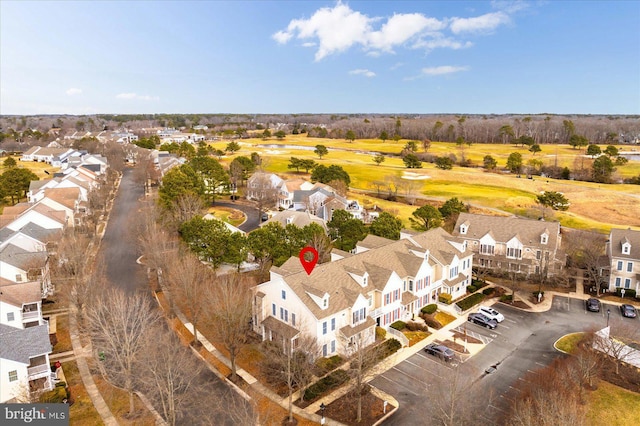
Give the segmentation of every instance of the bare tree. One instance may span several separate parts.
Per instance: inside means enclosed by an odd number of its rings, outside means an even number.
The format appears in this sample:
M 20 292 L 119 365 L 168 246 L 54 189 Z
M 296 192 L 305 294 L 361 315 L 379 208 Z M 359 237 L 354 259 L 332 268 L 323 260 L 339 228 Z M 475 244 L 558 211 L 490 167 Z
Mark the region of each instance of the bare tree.
M 188 316 L 192 324 L 194 337 L 193 343 L 197 344 L 198 340 L 197 333 L 197 327 L 202 314 L 209 304 L 205 296 L 209 291 L 215 279 L 214 273 L 208 268 L 200 262 L 196 255 L 190 252 L 185 252 L 171 258 L 163 271 L 172 293 L 172 298 L 175 297 L 186 309 L 183 310 Z
M 585 424 L 584 407 L 579 401 L 579 397 L 574 388 L 574 383 L 571 379 L 571 373 L 563 360 L 557 359 L 550 366 L 527 375 L 521 385 L 512 405 L 505 423 L 509 425 L 520 426 L 568 426 Z
M 174 335 L 163 326 L 157 324 L 146 337 L 143 352 L 139 359 L 139 370 L 138 381 L 139 385 L 155 406 L 160 406 L 163 418 L 172 426 L 181 421 L 186 411 L 190 408 L 194 401 L 194 389 L 203 366 L 188 349 L 184 347 Z
M 138 363 L 145 349 L 145 337 L 152 333 L 159 318 L 156 312 L 152 309 L 150 299 L 147 295 L 137 294 L 127 294 L 118 290 L 110 290 L 87 305 L 84 316 L 89 333 L 96 351 L 103 354 L 103 362 L 109 378 L 117 385 L 125 389 L 129 395 L 129 414 L 133 414 L 135 408 L 133 394 L 135 389 Z
M 373 328 L 368 328 L 352 336 L 341 336 L 341 343 L 346 347 L 348 352 L 351 356 L 349 360 L 349 367 L 347 371 L 352 381 L 350 394 L 356 399 L 356 422 L 362 421 L 362 404 L 363 396 L 368 388 L 365 377 L 380 360 L 380 346 L 371 345 L 375 336 L 370 335 L 375 332 Z
M 176 227 L 183 223 L 188 221 L 194 217 L 202 214 L 205 210 L 205 206 L 201 197 L 192 193 L 187 193 L 177 197 L 172 203 L 170 210 L 174 223 Z
M 175 256 L 177 248 L 177 240 L 164 225 L 159 210 L 153 200 L 149 200 L 143 207 L 134 226 L 136 227 L 134 233 L 137 237 L 141 253 L 144 257 L 145 264 L 150 268 L 156 270 L 161 270 L 171 257 Z
M 86 234 L 79 233 L 75 228 L 70 227 L 66 229 L 55 246 L 51 253 L 50 264 L 51 278 L 62 298 L 72 302 L 81 310 L 86 300 L 89 283 L 88 276 L 90 272 L 90 265 L 87 259 L 87 255 L 91 240 Z
M 265 356 L 261 370 L 266 374 L 268 381 L 275 385 L 285 383 L 288 393 L 288 419 L 291 424 L 293 420 L 293 394 L 296 389 L 300 389 L 300 399 L 304 401 L 304 394 L 306 389 L 311 383 L 314 378 L 313 374 L 314 362 L 320 354 L 316 339 L 311 336 L 299 334 L 291 341 L 284 338 L 263 343 L 262 348 Z
M 253 294 L 251 290 L 252 283 L 244 277 L 238 274 L 229 274 L 218 277 L 212 284 L 210 291 L 210 309 L 206 310 L 203 320 L 212 325 L 212 329 L 216 340 L 220 341 L 228 352 L 231 364 L 231 381 L 237 380 L 236 357 L 243 346 L 247 343 L 249 336 L 252 307 L 252 298 Z
M 602 329 L 594 334 L 593 347 L 611 358 L 615 364 L 616 374 L 619 374 L 619 370 L 620 364 L 627 361 L 635 355 L 635 349 L 628 344 L 632 343 L 636 343 L 640 342 L 640 331 L 635 325 L 627 322 L 620 322 L 609 327 Z
M 473 424 L 485 412 L 492 403 L 492 395 L 490 390 L 485 387 L 479 382 L 474 380 L 478 375 L 468 369 L 465 369 L 463 363 L 453 366 L 441 365 L 438 370 L 438 374 L 433 381 L 427 385 L 426 393 L 432 405 L 432 418 L 440 424 L 450 426 Z M 477 397 L 482 394 L 482 398 Z
M 569 260 L 569 264 L 584 270 L 588 279 L 596 288 L 599 294 L 604 289 L 608 287 L 608 281 L 603 273 L 608 265 L 608 261 L 605 255 L 606 235 L 595 232 L 577 230 L 565 231 L 563 241 Z

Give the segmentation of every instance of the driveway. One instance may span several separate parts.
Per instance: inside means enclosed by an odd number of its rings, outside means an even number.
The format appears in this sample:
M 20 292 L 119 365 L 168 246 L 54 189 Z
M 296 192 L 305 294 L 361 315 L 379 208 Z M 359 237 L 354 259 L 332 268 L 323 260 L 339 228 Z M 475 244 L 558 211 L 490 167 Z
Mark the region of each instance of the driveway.
M 223 201 L 216 201 L 213 205 L 214 207 L 218 206 L 231 208 L 239 210 L 243 212 L 246 216 L 246 221 L 238 227 L 238 228 L 247 233 L 252 231 L 258 228 L 259 224 L 259 219 L 258 215 L 257 208 L 249 202 L 245 200 L 239 200 L 235 202 Z
M 550 311 L 542 313 L 525 312 L 499 302 L 493 306 L 505 316 L 505 320 L 494 330 L 488 330 L 476 324 L 468 323 L 460 327 L 460 332 L 466 326 L 467 333 L 488 343 L 481 351 L 459 366 L 464 375 L 480 380 L 492 391 L 492 400 L 483 423 L 499 424 L 499 420 L 508 410 L 516 386 L 526 374 L 549 365 L 556 357 L 565 356 L 552 347 L 556 340 L 567 333 L 604 328 L 607 323 L 607 309 L 611 309 L 610 322 L 624 321 L 617 306 L 604 304 L 600 313 L 586 312 L 584 300 L 555 296 Z M 421 351 L 371 381 L 373 385 L 395 397 L 400 403 L 399 410 L 384 425 L 429 424 L 427 397 L 427 386 L 435 376 L 444 374 L 442 363 Z M 485 374 L 485 369 L 498 365 L 492 374 Z M 478 397 L 490 399 L 483 393 Z

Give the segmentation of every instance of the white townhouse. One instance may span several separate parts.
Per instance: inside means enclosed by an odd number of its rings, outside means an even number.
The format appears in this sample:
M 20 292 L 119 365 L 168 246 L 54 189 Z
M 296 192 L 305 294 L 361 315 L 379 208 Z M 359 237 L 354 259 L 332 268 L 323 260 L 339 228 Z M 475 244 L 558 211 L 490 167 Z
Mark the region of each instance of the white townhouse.
M 366 345 L 374 342 L 376 325 L 387 329 L 394 321 L 411 319 L 422 307 L 437 300 L 437 296 L 443 292 L 451 293 L 454 299 L 465 294 L 467 285 L 471 283 L 472 252 L 442 229 L 438 228 L 418 235 L 408 236 L 398 241 L 369 236 L 359 244 L 355 254 L 334 250 L 331 262 L 319 265 L 308 275 L 303 269 L 297 257 L 292 257 L 280 267 L 272 267 L 269 281 L 256 286 L 254 296 L 253 327 L 264 339 L 288 342 L 296 349 L 300 335 L 313 336 L 321 350 L 322 356 L 349 355 L 357 342 Z
M 637 298 L 640 294 L 640 231 L 617 229 L 612 229 L 609 236 L 606 247 L 606 253 L 609 260 L 610 269 L 609 282 L 609 291 L 613 292 L 619 289 L 634 290 Z
M 53 389 L 54 383 L 49 360 L 49 355 L 52 351 L 49 335 L 49 326 L 42 316 L 40 284 L 36 281 L 17 283 L 0 278 L 0 403 L 24 401 L 26 396 L 32 396 L 36 393 Z
M 549 222 L 538 220 L 519 218 L 514 216 L 504 217 L 464 213 L 460 213 L 452 234 L 466 241 L 467 245 L 475 254 L 474 259 L 476 267 L 492 270 L 517 272 L 526 276 L 543 273 L 550 276 L 556 274 L 561 271 L 565 263 L 565 254 L 560 250 L 561 239 L 560 224 L 556 222 Z
M 21 157 L 21 161 L 27 161 L 44 162 L 52 165 L 55 157 L 57 162 L 59 162 L 71 155 L 75 150 L 71 148 L 52 148 L 46 147 L 34 146 L 25 152 Z

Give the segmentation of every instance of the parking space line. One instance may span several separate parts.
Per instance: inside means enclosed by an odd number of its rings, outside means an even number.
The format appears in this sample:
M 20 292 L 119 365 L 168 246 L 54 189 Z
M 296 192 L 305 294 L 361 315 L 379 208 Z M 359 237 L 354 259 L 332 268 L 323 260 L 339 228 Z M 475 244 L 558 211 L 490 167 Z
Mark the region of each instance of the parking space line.
M 507 318 L 505 318 L 505 321 L 507 321 L 511 322 L 515 324 L 517 323 L 517 321 Z
M 380 377 L 404 389 L 409 393 L 414 395 L 415 396 L 419 396 L 421 395 L 412 391 L 406 386 L 389 378 L 384 375 L 381 375 L 377 377 Z
M 443 378 L 441 376 L 423 367 L 408 360 L 406 360 L 407 363 L 412 365 L 433 375 L 439 378 Z M 425 356 L 425 359 L 427 359 L 438 364 L 442 364 L 438 361 L 430 357 Z M 394 369 L 397 367 L 393 367 Z M 405 374 L 407 373 L 402 373 Z

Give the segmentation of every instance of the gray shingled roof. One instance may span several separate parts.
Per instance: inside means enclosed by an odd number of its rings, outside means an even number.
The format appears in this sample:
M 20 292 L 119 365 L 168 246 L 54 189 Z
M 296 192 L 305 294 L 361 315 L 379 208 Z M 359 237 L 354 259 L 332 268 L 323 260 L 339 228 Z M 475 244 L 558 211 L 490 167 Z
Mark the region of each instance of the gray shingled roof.
M 0 229 L 0 243 L 6 241 L 14 235 L 21 233 L 43 243 L 46 243 L 51 235 L 60 232 L 56 229 L 47 229 L 40 226 L 32 222 L 30 222 L 15 232 L 7 227 Z
M 611 255 L 614 257 L 620 257 L 632 259 L 640 259 L 640 231 L 617 229 L 611 229 L 610 244 Z M 631 246 L 630 254 L 622 254 L 622 244 L 625 237 L 626 240 Z
M 479 239 L 490 232 L 496 242 L 505 243 L 517 236 L 522 243 L 527 246 L 557 248 L 560 226 L 558 222 L 550 222 L 538 220 L 520 218 L 513 216 L 505 217 L 482 215 L 466 213 L 460 213 L 453 232 L 453 236 L 459 236 L 468 239 Z M 460 234 L 460 225 L 466 222 L 468 222 L 469 226 L 466 234 Z M 540 244 L 541 239 L 541 235 L 546 232 L 549 234 L 547 245 Z
M 29 358 L 35 357 L 46 353 L 50 353 L 52 349 L 49 339 L 49 329 L 47 324 L 21 329 L 16 328 L 2 324 L 0 324 L 0 358 L 14 361 L 26 364 L 30 363 Z
M 7 244 L 0 252 L 0 261 L 19 268 L 24 269 L 28 267 L 40 265 L 44 263 L 47 255 L 43 252 L 30 252 L 12 244 Z

